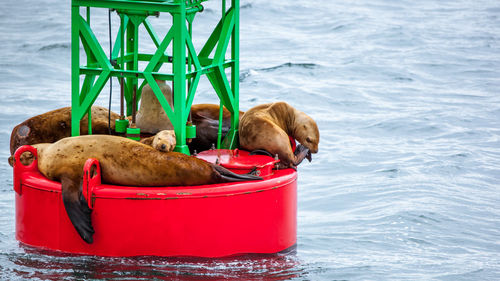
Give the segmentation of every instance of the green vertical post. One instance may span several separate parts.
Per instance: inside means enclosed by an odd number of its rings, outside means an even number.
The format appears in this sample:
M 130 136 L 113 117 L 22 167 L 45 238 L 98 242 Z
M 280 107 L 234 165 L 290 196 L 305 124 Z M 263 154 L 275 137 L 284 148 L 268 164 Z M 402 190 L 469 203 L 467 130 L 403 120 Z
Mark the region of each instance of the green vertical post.
M 219 149 L 221 148 L 222 132 L 223 116 L 223 113 L 224 105 L 222 101 L 220 101 L 219 104 L 219 122 L 217 138 L 217 149 Z
M 127 57 L 132 53 L 135 58 L 135 45 L 137 38 L 134 38 L 135 34 L 135 27 L 132 21 L 130 19 L 127 24 L 126 33 L 126 43 L 125 41 L 126 50 L 125 56 Z M 136 79 L 132 77 L 129 77 L 126 79 L 128 88 L 125 88 L 126 105 L 127 111 L 127 116 L 130 116 L 132 113 L 132 101 L 133 89 L 136 82 Z M 128 61 L 125 65 L 126 65 L 126 70 L 135 70 L 135 63 L 132 59 L 132 61 Z M 125 48 L 123 45 L 122 48 Z
M 92 124 L 91 110 L 92 106 L 90 106 L 87 112 L 88 124 L 88 134 L 91 135 L 92 133 Z M 90 26 L 90 17 L 91 19 L 90 7 L 87 7 L 86 10 L 86 20 Z M 90 64 L 95 62 L 92 58 L 91 56 L 87 56 L 87 65 L 91 65 Z M 93 78 L 94 77 L 90 78 L 91 83 L 93 83 Z M 90 89 L 85 89 L 85 91 L 88 91 Z
M 224 140 L 224 147 L 232 149 L 236 148 L 238 145 L 238 139 L 239 113 L 239 8 L 240 10 L 239 0 L 231 0 L 231 8 L 234 9 L 233 15 L 234 19 L 234 27 L 232 31 L 231 38 L 231 57 L 232 61 L 231 70 L 231 88 L 233 95 L 233 107 L 234 111 L 231 116 L 231 129 Z
M 72 104 L 71 115 L 72 113 L 71 128 L 72 136 L 76 136 L 80 134 L 80 119 L 76 116 L 78 116 L 78 112 L 80 100 L 79 91 L 80 91 L 79 78 L 80 70 L 79 47 L 80 49 L 79 38 L 80 29 L 79 26 L 79 6 L 72 5 L 71 10 L 71 32 L 72 30 L 71 37 L 71 84 L 72 100 Z
M 232 32 L 231 45 L 231 58 L 233 61 L 231 72 L 231 87 L 233 91 L 234 95 L 234 107 L 235 111 L 233 114 L 233 118 L 232 125 L 238 125 L 239 121 L 239 21 L 240 7 L 239 0 L 232 0 L 232 6 L 234 10 L 234 28 Z M 236 126 L 234 130 L 238 130 L 238 126 Z
M 173 24 L 175 31 L 173 41 L 173 67 L 174 81 L 173 79 L 174 106 L 175 120 L 171 120 L 175 131 L 177 142 L 175 151 L 189 154 L 189 149 L 186 144 L 186 111 L 185 107 L 186 101 L 186 36 L 185 32 L 186 28 L 186 16 L 185 1 L 179 1 L 179 7 L 177 12 L 173 14 Z
M 92 133 L 92 124 L 91 120 L 92 116 L 91 111 L 92 107 L 89 107 L 87 114 L 88 120 L 88 135 L 91 135 Z
M 188 21 L 188 32 L 189 38 L 191 38 L 193 37 L 192 32 L 192 22 L 193 18 L 192 17 L 187 19 Z M 190 57 L 188 53 L 187 58 L 187 67 L 188 67 L 187 71 L 190 72 L 191 72 L 192 68 L 192 64 L 193 64 L 191 56 Z M 190 78 L 192 79 L 188 79 L 187 89 L 188 93 L 190 89 L 194 78 Z
M 225 17 L 226 11 L 226 0 L 222 0 L 221 7 L 222 5 L 222 17 Z
M 125 15 L 123 14 L 121 15 L 120 16 L 120 51 L 121 65 L 120 67 L 123 71 L 125 68 L 124 56 L 125 48 L 125 18 L 124 20 Z M 125 100 L 124 102 L 125 96 L 125 78 L 123 77 L 123 73 L 121 73 L 120 76 L 120 80 L 121 86 L 120 91 L 120 118 L 124 118 L 126 116 L 125 109 Z

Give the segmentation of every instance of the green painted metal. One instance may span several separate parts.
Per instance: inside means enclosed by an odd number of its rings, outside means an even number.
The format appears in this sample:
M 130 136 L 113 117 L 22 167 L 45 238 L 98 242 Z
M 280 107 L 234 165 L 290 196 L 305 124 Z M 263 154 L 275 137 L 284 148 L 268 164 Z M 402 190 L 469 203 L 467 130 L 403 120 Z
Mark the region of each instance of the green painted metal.
M 231 128 L 225 139 L 218 141 L 218 148 L 236 148 L 239 117 L 239 0 L 231 0 L 231 6 L 227 9 L 225 0 L 221 0 L 222 12 L 221 19 L 199 52 L 195 48 L 192 41 L 195 14 L 203 10 L 202 3 L 208 0 L 72 0 L 71 15 L 71 26 L 72 120 L 72 136 L 80 135 L 80 121 L 86 114 L 90 114 L 90 109 L 108 80 L 114 77 L 118 78 L 123 87 L 127 115 L 131 114 L 139 99 L 142 87 L 148 83 L 174 126 L 177 142 L 175 150 L 189 154 L 189 150 L 186 144 L 186 138 L 196 135 L 194 127 L 187 126 L 188 117 L 198 84 L 202 75 L 206 75 L 220 100 L 220 105 L 226 107 L 231 113 Z M 113 47 L 111 58 L 107 56 L 90 27 L 91 10 L 95 8 L 113 9 L 120 17 L 120 24 Z M 172 26 L 163 38 L 159 37 L 148 20 L 148 16 L 157 16 L 161 13 L 169 13 L 172 18 Z M 157 49 L 154 54 L 139 53 L 139 28 L 143 24 Z M 155 80 L 172 81 L 174 104 L 172 110 Z M 80 44 L 87 57 L 86 65 L 80 65 Z M 164 64 L 171 64 L 172 73 L 161 72 Z M 229 46 L 231 46 L 231 59 L 225 58 Z M 230 81 L 225 73 L 226 67 L 231 69 Z M 139 62 L 145 62 L 146 68 L 139 70 Z M 84 6 L 86 13 L 86 19 L 81 15 L 80 11 Z M 167 54 L 168 46 L 172 46 L 172 55 Z M 133 97 L 134 89 L 137 90 L 136 103 Z M 83 76 L 83 82 L 80 88 L 80 77 Z M 91 130 L 91 122 L 89 122 L 89 133 Z
M 140 128 L 132 128 L 130 127 L 126 129 L 126 134 L 127 138 L 138 141 L 140 140 Z
M 187 125 L 186 128 L 186 134 L 187 138 L 195 138 L 196 136 L 196 126 L 194 125 Z
M 128 125 L 129 121 L 126 119 L 124 119 L 122 120 L 119 119 L 115 121 L 115 132 L 118 133 L 122 134 L 126 133 L 126 132 Z

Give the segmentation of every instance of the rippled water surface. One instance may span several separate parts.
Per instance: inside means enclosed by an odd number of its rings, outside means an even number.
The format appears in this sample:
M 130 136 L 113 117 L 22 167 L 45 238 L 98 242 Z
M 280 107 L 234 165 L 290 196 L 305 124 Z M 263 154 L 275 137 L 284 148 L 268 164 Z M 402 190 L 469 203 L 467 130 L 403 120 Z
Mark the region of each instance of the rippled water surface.
M 36 251 L 19 245 L 15 239 L 12 171 L 7 162 L 10 131 L 15 125 L 31 116 L 70 104 L 70 48 L 69 1 L 34 1 L 20 0 L 0 2 L 0 88 L 2 103 L 0 116 L 0 195 L 0 277 L 6 280 L 106 279 L 251 280 L 500 280 L 500 6 L 498 1 L 435 0 L 281 1 L 250 0 L 241 2 L 241 108 L 245 110 L 257 104 L 284 100 L 313 117 L 320 127 L 321 137 L 319 152 L 311 162 L 299 166 L 298 213 L 298 243 L 295 251 L 275 256 L 253 256 L 212 260 L 199 259 L 115 258 L 68 256 Z M 194 34 L 197 43 L 203 42 L 219 13 L 219 1 L 208 1 L 204 12 L 196 17 Z M 107 45 L 107 11 L 96 11 L 94 25 L 98 38 Z M 202 80 L 195 103 L 216 102 L 207 80 Z M 166 14 L 152 22 L 162 34 L 170 22 Z M 109 90 L 105 89 L 97 104 L 106 105 Z M 118 112 L 118 100 L 114 100 L 113 109 Z M 113 15 L 113 26 L 117 27 L 117 16 Z

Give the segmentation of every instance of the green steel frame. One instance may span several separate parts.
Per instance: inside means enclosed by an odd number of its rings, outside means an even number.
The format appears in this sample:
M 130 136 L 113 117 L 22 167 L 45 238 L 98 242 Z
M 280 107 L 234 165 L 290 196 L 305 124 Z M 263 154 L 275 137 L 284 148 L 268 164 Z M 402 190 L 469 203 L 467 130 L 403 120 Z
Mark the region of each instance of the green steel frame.
M 176 151 L 190 154 L 186 142 L 186 125 L 193 100 L 201 75 L 206 75 L 220 100 L 220 104 L 226 107 L 231 113 L 231 129 L 222 143 L 219 137 L 218 147 L 233 148 L 237 147 L 237 140 L 239 116 L 239 0 L 231 0 L 231 7 L 226 8 L 226 1 L 222 0 L 222 15 L 219 22 L 198 54 L 191 39 L 193 19 L 196 13 L 203 10 L 202 4 L 205 0 L 72 0 L 71 16 L 72 28 L 71 42 L 72 94 L 72 136 L 80 135 L 80 121 L 86 115 L 90 117 L 92 105 L 109 79 L 116 76 L 123 85 L 128 115 L 132 113 L 132 107 L 137 107 L 138 95 L 135 105 L 133 97 L 134 89 L 141 89 L 148 82 L 174 127 L 177 140 Z M 120 17 L 120 26 L 113 47 L 111 58 L 108 57 L 90 27 L 90 8 L 105 8 L 115 10 Z M 163 39 L 159 38 L 148 20 L 148 16 L 156 16 L 163 12 L 171 14 L 173 24 Z M 139 53 L 139 27 L 142 23 L 158 50 L 153 54 Z M 174 110 L 172 110 L 155 80 L 173 81 Z M 85 66 L 80 66 L 80 42 L 88 59 Z M 159 70 L 165 63 L 172 64 L 172 73 L 163 73 Z M 231 42 L 231 59 L 226 59 L 226 53 Z M 148 63 L 142 71 L 138 69 L 140 61 Z M 230 83 L 225 72 L 226 67 L 231 69 Z M 165 50 L 172 44 L 172 56 L 168 55 Z M 85 19 L 81 14 L 82 9 L 87 12 Z M 80 88 L 80 75 L 85 76 Z M 91 133 L 91 122 L 89 122 L 89 133 Z

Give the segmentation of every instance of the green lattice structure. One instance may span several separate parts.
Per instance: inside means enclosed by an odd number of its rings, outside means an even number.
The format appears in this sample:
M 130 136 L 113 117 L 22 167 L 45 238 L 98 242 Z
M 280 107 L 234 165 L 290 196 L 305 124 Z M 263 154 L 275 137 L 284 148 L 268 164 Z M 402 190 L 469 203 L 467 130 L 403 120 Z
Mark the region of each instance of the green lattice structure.
M 137 108 L 138 94 L 134 105 L 134 90 L 139 93 L 145 83 L 149 84 L 172 123 L 176 134 L 177 142 L 176 151 L 190 154 L 186 143 L 186 125 L 189 113 L 201 75 L 206 75 L 220 100 L 220 104 L 225 106 L 231 113 L 231 129 L 222 143 L 222 148 L 234 148 L 237 144 L 237 135 L 239 116 L 239 0 L 231 0 L 230 7 L 226 9 L 226 1 L 222 0 L 222 14 L 219 22 L 199 52 L 196 51 L 192 41 L 192 27 L 195 15 L 203 10 L 202 0 L 72 0 L 71 20 L 72 24 L 71 50 L 72 64 L 72 136 L 80 135 L 80 120 L 88 113 L 90 121 L 90 108 L 110 78 L 117 77 L 122 82 L 127 114 L 131 114 L 134 107 Z M 120 17 L 120 24 L 110 58 L 106 53 L 90 27 L 91 10 L 95 8 L 113 9 Z M 170 13 L 172 20 L 172 26 L 163 38 L 159 38 L 148 19 L 151 16 L 157 16 L 161 13 Z M 156 52 L 149 54 L 139 52 L 139 28 L 143 25 L 157 48 Z M 173 81 L 174 110 L 170 108 L 155 79 Z M 86 65 L 82 66 L 80 62 L 80 42 L 87 56 Z M 172 71 L 168 73 L 160 72 L 163 64 L 171 64 Z M 226 59 L 226 53 L 231 43 L 231 57 Z M 225 73 L 225 68 L 230 68 L 231 75 L 229 80 Z M 139 70 L 139 62 L 145 62 L 146 67 Z M 172 43 L 172 54 L 167 54 L 167 49 Z M 85 76 L 80 87 L 80 75 Z M 89 133 L 91 133 L 91 122 L 89 122 Z

